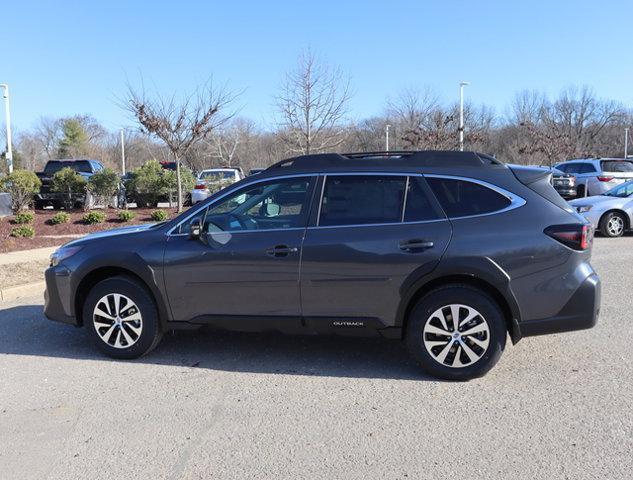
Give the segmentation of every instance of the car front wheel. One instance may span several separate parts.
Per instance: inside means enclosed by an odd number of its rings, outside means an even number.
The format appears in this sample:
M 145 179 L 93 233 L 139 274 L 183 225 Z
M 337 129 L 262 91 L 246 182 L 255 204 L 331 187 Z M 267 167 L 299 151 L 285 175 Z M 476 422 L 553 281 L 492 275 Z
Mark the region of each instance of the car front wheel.
M 410 313 L 406 331 L 406 340 L 409 351 L 413 357 L 427 373 L 443 379 L 462 381 L 482 376 L 496 364 L 504 350 L 507 332 L 503 314 L 495 301 L 484 292 L 467 285 L 448 285 L 431 291 L 419 300 Z
M 604 215 L 600 222 L 600 230 L 603 235 L 609 237 L 621 237 L 624 233 L 626 224 L 623 215 L 617 212 L 611 212 L 605 215 Z
M 84 324 L 99 349 L 113 358 L 128 359 L 137 358 L 151 351 L 159 342 L 162 336 L 158 314 L 154 301 L 147 289 L 135 279 L 123 275 L 102 280 L 92 288 L 84 304 L 83 311 Z

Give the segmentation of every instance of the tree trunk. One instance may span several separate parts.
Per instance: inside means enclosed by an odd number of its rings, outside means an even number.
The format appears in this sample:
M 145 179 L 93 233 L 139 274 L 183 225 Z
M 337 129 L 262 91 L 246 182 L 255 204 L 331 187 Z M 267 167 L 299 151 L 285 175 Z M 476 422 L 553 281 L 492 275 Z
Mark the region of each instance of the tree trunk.
M 180 161 L 178 157 L 175 158 L 176 163 L 177 185 L 177 209 L 178 213 L 182 213 L 182 185 L 181 178 Z

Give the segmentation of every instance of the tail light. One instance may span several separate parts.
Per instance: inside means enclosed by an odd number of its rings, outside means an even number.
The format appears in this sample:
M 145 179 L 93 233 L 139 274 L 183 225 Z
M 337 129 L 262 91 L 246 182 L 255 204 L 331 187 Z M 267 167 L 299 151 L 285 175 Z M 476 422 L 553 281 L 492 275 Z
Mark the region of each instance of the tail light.
M 202 183 L 203 184 L 196 184 L 194 188 L 194 189 L 203 190 L 207 188 L 206 184 Z
M 597 179 L 601 182 L 608 182 L 612 180 L 613 180 L 614 177 L 604 176 L 598 176 Z
M 547 235 L 572 249 L 582 251 L 587 250 L 591 245 L 593 234 L 593 230 L 591 226 L 587 224 L 567 224 L 565 225 L 554 225 L 546 228 L 543 232 Z

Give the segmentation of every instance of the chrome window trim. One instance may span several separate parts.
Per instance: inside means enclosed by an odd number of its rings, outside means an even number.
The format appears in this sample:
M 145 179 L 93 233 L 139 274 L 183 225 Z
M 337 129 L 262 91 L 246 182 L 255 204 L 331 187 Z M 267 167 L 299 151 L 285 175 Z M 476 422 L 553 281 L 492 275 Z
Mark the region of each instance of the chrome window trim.
M 411 221 L 403 222 L 399 221 L 388 223 L 355 224 L 343 225 L 314 226 L 307 227 L 307 230 L 323 229 L 344 228 L 376 227 L 397 226 L 403 225 L 422 224 L 442 222 L 450 221 L 446 216 L 445 218 L 433 219 L 434 220 Z
M 165 236 L 188 236 L 188 233 L 172 233 L 180 227 L 181 225 L 201 211 L 225 197 L 242 188 L 246 188 L 257 184 L 269 181 L 291 178 L 314 177 L 318 177 L 322 174 L 318 173 L 302 173 L 298 174 L 292 174 L 282 175 L 260 179 L 255 179 L 251 182 L 236 188 L 227 187 L 228 191 L 221 195 L 211 202 L 205 203 L 207 200 L 201 201 L 202 205 L 179 222 L 166 233 Z M 249 230 L 252 231 L 289 230 L 287 229 L 263 229 L 261 230 Z M 304 229 L 304 227 L 292 227 L 296 228 Z
M 328 176 L 327 174 L 321 176 L 323 177 L 321 188 L 321 191 L 319 197 L 319 203 L 316 221 L 316 226 L 318 227 L 320 223 L 321 212 L 322 208 L 324 192 L 326 183 Z
M 404 223 L 405 221 L 405 214 L 407 205 L 408 193 L 410 182 L 410 176 L 407 176 L 406 179 L 405 186 L 403 203 L 402 207 L 401 222 L 399 223 Z
M 507 198 L 511 202 L 508 206 L 502 209 L 480 214 L 468 215 L 453 217 L 447 215 L 448 219 L 455 220 L 480 217 L 499 214 L 522 207 L 527 203 L 525 199 L 502 188 L 482 180 L 474 179 L 469 177 L 435 174 L 423 174 L 422 176 L 429 178 L 439 178 L 471 182 L 490 189 Z
M 320 194 L 316 225 L 305 227 L 308 230 L 323 228 L 346 228 L 369 227 L 397 225 L 423 224 L 451 220 L 455 220 L 480 217 L 503 213 L 523 206 L 527 203 L 525 199 L 491 183 L 475 178 L 452 175 L 416 173 L 412 172 L 383 172 L 349 171 L 347 172 L 331 172 L 327 173 L 321 172 L 290 174 L 277 176 L 254 180 L 239 188 L 248 187 L 260 183 L 291 178 L 314 177 L 323 177 Z M 447 216 L 439 219 L 406 222 L 404 221 L 384 223 L 339 225 L 324 226 L 320 225 L 321 210 L 325 187 L 328 176 L 397 176 L 406 178 L 406 185 L 409 185 L 410 177 L 440 178 L 465 181 L 477 184 L 490 189 L 507 198 L 511 202 L 508 206 L 502 209 L 480 214 L 452 217 Z M 188 236 L 188 233 L 173 234 L 174 230 L 201 211 L 237 190 L 231 189 L 213 201 L 202 205 L 167 232 L 166 236 Z M 291 227 L 287 229 L 242 230 L 226 233 L 242 233 L 276 231 L 303 230 L 304 227 Z M 405 202 L 408 193 L 405 188 Z M 406 202 L 403 211 L 404 215 Z

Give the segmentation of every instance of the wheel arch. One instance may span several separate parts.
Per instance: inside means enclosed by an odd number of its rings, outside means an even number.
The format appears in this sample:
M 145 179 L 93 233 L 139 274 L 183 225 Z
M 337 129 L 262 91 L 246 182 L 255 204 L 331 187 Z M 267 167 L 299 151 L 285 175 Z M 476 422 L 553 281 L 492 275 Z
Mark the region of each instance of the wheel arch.
M 155 285 L 152 289 L 152 284 L 136 272 L 124 267 L 118 266 L 99 266 L 86 273 L 81 279 L 74 290 L 73 306 L 78 326 L 83 326 L 84 321 L 83 316 L 83 305 L 91 289 L 99 282 L 106 279 L 118 276 L 123 276 L 131 278 L 137 282 L 147 290 L 156 305 L 159 315 L 159 322 L 164 329 L 168 319 L 167 309 Z
M 601 228 L 603 220 L 605 219 L 608 214 L 613 213 L 617 213 L 621 215 L 624 219 L 625 223 L 625 230 L 631 230 L 631 219 L 630 215 L 623 210 L 619 208 L 611 208 L 603 213 L 600 217 L 598 224 L 598 228 Z
M 502 293 L 501 289 L 482 277 L 471 274 L 457 273 L 452 273 L 435 277 L 424 283 L 417 285 L 409 291 L 405 298 L 403 298 L 399 307 L 396 320 L 401 329 L 403 336 L 406 331 L 407 323 L 410 312 L 418 301 L 425 295 L 436 288 L 453 284 L 457 284 L 466 285 L 477 289 L 487 294 L 498 304 L 501 309 L 505 319 L 507 328 L 513 343 L 517 343 L 521 337 L 520 330 L 518 325 L 519 313 L 518 305 L 511 295 Z

